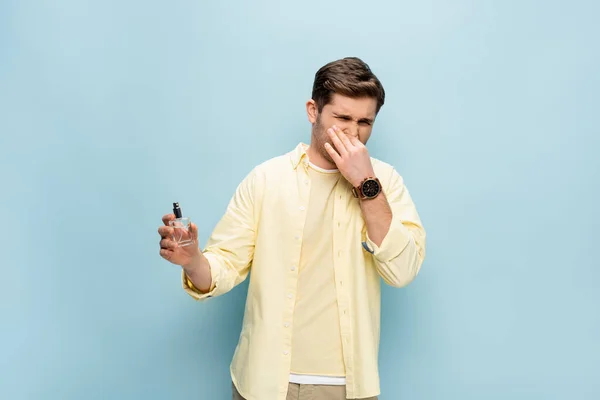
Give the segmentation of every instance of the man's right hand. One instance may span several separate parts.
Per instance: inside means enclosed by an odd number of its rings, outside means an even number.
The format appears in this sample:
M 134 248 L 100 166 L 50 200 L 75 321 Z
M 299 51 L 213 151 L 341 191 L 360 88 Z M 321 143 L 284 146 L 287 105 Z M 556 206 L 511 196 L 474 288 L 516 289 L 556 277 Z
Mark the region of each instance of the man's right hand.
M 198 228 L 194 223 L 190 223 L 190 234 L 194 242 L 194 244 L 186 246 L 179 246 L 173 239 L 173 227 L 169 226 L 169 222 L 175 219 L 175 214 L 166 214 L 162 219 L 164 226 L 159 227 L 158 232 L 161 237 L 160 244 L 160 256 L 172 263 L 183 267 L 191 264 L 193 260 L 199 256 L 201 252 L 197 244 L 198 240 Z

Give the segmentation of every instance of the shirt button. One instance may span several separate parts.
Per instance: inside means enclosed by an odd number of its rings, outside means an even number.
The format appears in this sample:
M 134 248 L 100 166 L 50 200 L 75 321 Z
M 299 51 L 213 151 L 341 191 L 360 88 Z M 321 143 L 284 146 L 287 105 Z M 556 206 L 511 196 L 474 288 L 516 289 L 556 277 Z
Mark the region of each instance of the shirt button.
M 300 206 L 299 208 L 302 212 L 303 210 L 304 212 L 305 208 L 304 206 Z
M 293 296 L 292 293 L 288 293 L 287 297 L 290 299 L 292 299 Z
M 295 239 L 298 240 L 301 238 L 299 236 L 295 236 Z
M 296 267 L 294 266 L 292 266 L 291 269 L 291 271 L 295 271 Z
M 284 355 L 288 355 L 289 353 L 286 349 L 283 353 Z
M 284 325 L 287 329 L 290 325 L 289 323 L 285 323 Z

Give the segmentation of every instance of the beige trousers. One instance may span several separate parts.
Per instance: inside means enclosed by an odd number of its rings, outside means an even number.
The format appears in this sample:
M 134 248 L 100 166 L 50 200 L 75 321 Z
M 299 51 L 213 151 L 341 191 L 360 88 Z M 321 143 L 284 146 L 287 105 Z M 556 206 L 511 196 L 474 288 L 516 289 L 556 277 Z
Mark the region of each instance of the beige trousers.
M 346 388 L 342 385 L 309 385 L 290 383 L 288 389 L 286 400 L 346 400 Z M 232 400 L 245 400 L 239 393 L 232 382 L 232 394 L 233 392 Z M 362 400 L 377 400 L 377 397 L 370 397 L 365 399 L 359 399 Z

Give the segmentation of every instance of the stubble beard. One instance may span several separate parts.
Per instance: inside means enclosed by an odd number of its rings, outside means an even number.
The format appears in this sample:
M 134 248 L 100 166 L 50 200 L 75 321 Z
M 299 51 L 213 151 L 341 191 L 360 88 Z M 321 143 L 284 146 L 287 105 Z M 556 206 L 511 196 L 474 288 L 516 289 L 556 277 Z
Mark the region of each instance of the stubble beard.
M 330 163 L 335 166 L 335 163 L 325 148 L 325 143 L 332 145 L 328 139 L 325 127 L 321 123 L 320 115 L 319 115 L 313 127 L 312 136 L 315 143 L 315 148 L 324 159 Z

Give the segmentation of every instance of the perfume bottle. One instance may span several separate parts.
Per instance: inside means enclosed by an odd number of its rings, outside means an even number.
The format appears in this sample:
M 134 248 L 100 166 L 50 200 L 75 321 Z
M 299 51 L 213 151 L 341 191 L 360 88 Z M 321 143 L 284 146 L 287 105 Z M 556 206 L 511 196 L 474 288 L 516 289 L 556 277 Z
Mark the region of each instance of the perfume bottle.
M 172 237 L 175 242 L 180 246 L 186 246 L 194 244 L 194 240 L 191 231 L 191 222 L 189 217 L 182 217 L 182 212 L 178 202 L 173 203 L 173 212 L 176 218 L 177 219 L 169 221 L 169 225 L 174 228 L 174 231 Z

